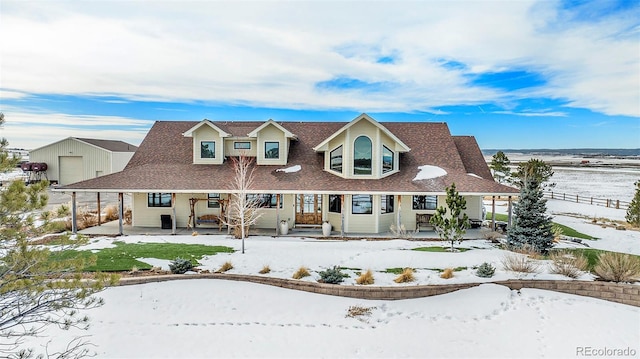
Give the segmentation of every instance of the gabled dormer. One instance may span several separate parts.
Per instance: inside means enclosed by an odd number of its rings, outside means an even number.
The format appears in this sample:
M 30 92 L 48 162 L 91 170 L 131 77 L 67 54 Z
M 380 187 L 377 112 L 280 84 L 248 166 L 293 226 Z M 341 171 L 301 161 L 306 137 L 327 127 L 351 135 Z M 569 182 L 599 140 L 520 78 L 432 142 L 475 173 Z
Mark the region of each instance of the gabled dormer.
M 276 122 L 270 119 L 246 135 L 250 138 L 255 139 L 256 145 L 256 163 L 259 165 L 286 165 L 287 163 L 290 144 L 291 140 L 297 140 L 297 136 Z
M 315 152 L 324 152 L 324 169 L 329 172 L 342 177 L 347 178 L 380 179 L 399 171 L 399 153 L 411 151 L 409 147 L 382 125 L 366 114 L 362 114 L 334 133 L 314 148 Z
M 225 158 L 224 147 L 224 138 L 232 136 L 230 134 L 222 130 L 210 121 L 205 119 L 187 131 L 183 133 L 183 136 L 193 138 L 193 164 L 222 164 Z

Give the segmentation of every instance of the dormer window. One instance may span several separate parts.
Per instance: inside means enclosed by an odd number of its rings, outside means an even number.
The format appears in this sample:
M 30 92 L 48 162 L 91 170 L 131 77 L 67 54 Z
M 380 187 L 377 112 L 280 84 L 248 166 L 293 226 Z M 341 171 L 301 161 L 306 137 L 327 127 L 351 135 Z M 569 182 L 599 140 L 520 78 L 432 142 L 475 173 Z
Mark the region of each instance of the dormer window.
M 394 170 L 394 152 L 390 150 L 387 146 L 383 146 L 382 159 L 382 170 L 383 174 L 386 173 L 390 172 Z
M 265 158 L 268 159 L 279 159 L 279 142 L 265 142 Z
M 215 142 L 213 141 L 201 141 L 200 146 L 200 158 L 215 158 Z
M 330 152 L 330 169 L 337 172 L 342 173 L 343 159 L 343 146 L 341 145 L 337 147 L 337 148 Z
M 355 139 L 354 145 L 353 170 L 353 175 L 372 175 L 372 142 L 368 137 L 364 136 L 360 136 Z

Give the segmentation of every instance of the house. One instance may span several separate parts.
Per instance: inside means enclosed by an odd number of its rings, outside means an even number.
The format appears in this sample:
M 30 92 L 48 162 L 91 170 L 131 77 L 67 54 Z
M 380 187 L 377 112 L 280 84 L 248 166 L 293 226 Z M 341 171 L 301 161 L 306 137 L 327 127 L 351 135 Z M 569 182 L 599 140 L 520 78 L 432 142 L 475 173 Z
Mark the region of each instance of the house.
M 401 223 L 408 229 L 415 229 L 439 206 L 445 206 L 445 188 L 455 182 L 458 192 L 466 198 L 468 218 L 479 220 L 483 217 L 483 196 L 516 196 L 517 189 L 496 183 L 473 136 L 451 136 L 446 123 L 420 122 L 398 122 L 380 123 L 364 113 L 350 122 L 220 122 L 205 120 L 199 122 L 159 121 L 155 123 L 126 167 L 120 172 L 64 186 L 58 190 L 77 192 L 107 192 L 132 193 L 132 226 L 171 228 L 204 225 L 198 218 L 214 218 L 221 215 L 230 193 L 234 173 L 230 158 L 244 154 L 255 158 L 255 178 L 250 196 L 259 199 L 262 215 L 254 227 L 276 229 L 280 220 L 288 222 L 289 227 L 316 226 L 328 220 L 335 231 L 343 233 L 387 233 L 392 225 Z
M 132 157 L 138 147 L 121 141 L 70 137 L 29 151 L 29 162 L 36 165 L 35 170 L 44 168 L 43 173 L 50 182 L 65 185 L 121 171 Z M 24 167 L 28 170 L 33 170 L 28 166 Z

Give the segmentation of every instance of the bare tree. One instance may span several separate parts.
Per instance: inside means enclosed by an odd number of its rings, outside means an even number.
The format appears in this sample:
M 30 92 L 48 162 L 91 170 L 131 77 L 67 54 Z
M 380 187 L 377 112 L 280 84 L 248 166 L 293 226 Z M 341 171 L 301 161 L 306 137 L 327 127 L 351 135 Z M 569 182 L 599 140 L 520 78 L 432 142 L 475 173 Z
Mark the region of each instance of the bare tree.
M 242 239 L 242 253 L 245 252 L 244 240 L 248 235 L 248 228 L 256 223 L 262 214 L 258 210 L 261 200 L 260 196 L 250 194 L 254 183 L 254 158 L 250 157 L 243 153 L 238 157 L 231 157 L 234 174 L 231 185 L 231 200 L 228 207 L 228 217 L 223 219 L 226 225 L 233 229 L 234 237 Z

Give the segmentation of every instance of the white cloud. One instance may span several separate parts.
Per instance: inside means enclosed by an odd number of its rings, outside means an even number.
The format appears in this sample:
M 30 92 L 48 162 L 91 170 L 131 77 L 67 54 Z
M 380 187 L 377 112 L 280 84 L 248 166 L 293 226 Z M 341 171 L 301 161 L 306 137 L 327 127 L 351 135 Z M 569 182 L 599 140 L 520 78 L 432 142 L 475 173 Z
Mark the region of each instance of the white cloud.
M 14 148 L 34 149 L 60 140 L 69 137 L 92 138 L 98 139 L 119 140 L 135 145 L 139 145 L 153 123 L 154 122 L 142 120 L 111 116 L 78 116 L 63 114 L 38 114 L 14 112 L 5 112 L 5 124 L 0 130 L 0 137 L 6 138 L 9 142 L 9 147 Z
M 565 99 L 571 104 L 607 114 L 640 116 L 640 72 L 637 36 L 618 36 L 637 20 L 625 17 L 560 26 L 554 22 L 558 17 L 554 2 L 525 1 L 490 3 L 477 1 L 451 2 L 217 2 L 99 2 L 85 3 L 3 2 L 1 43 L 3 87 L 31 93 L 110 94 L 138 99 L 201 100 L 269 107 L 366 110 L 370 112 L 432 110 L 440 106 L 510 101 L 527 93 L 507 93 L 493 89 L 469 86 L 463 71 L 443 69 L 438 60 L 451 59 L 466 64 L 471 72 L 497 71 L 516 68 L 543 72 L 550 82 L 541 92 L 550 98 Z M 341 92 L 319 91 L 313 85 L 339 77 L 353 78 L 372 83 L 381 82 L 395 84 L 390 90 L 374 92 L 355 89 Z M 376 64 L 376 57 L 390 54 L 395 58 L 394 64 Z

